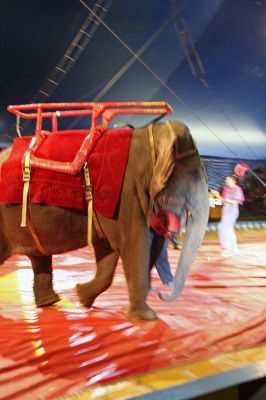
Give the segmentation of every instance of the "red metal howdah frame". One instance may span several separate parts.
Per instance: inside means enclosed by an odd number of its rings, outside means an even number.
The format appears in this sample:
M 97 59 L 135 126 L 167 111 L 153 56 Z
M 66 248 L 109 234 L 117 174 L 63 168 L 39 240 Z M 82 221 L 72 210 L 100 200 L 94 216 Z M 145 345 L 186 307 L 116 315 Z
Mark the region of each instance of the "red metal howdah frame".
M 36 119 L 36 124 L 35 135 L 30 145 L 30 149 L 31 156 L 29 165 L 39 168 L 54 170 L 74 175 L 79 172 L 99 137 L 108 128 L 108 124 L 112 119 L 118 115 L 133 114 L 169 114 L 174 112 L 167 102 L 109 102 L 101 103 L 84 102 L 80 103 L 45 103 L 21 105 L 12 105 L 8 106 L 8 111 L 24 119 Z M 91 121 L 90 132 L 85 138 L 75 158 L 72 162 L 67 162 L 51 161 L 37 157 L 34 155 L 42 142 L 49 134 L 60 133 L 57 126 L 58 118 L 67 117 L 78 117 L 80 116 L 91 116 Z M 42 123 L 44 118 L 51 118 L 52 122 L 52 132 L 42 130 Z M 101 124 L 98 123 L 101 116 Z

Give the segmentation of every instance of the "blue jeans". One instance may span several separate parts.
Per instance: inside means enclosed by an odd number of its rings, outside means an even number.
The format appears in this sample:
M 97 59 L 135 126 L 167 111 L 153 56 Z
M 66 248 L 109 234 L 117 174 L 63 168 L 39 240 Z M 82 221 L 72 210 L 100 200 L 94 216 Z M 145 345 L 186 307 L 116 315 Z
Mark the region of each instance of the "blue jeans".
M 167 246 L 167 242 L 165 239 L 161 252 L 157 258 L 156 263 L 155 261 L 155 266 L 161 280 L 164 284 L 168 284 L 173 281 L 173 276 L 171 272 L 170 265 L 168 259 Z

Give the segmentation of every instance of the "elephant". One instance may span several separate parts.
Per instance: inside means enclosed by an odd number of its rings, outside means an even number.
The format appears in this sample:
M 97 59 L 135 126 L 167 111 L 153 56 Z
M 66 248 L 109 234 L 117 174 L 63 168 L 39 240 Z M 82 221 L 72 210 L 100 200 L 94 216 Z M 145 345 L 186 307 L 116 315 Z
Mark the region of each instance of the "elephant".
M 92 307 L 94 300 L 111 285 L 118 259 L 121 257 L 127 283 L 129 299 L 127 318 L 135 320 L 150 320 L 157 317 L 155 311 L 147 305 L 147 296 L 150 285 L 150 269 L 163 243 L 163 238 L 150 234 L 151 230 L 149 225 L 151 214 L 157 211 L 172 212 L 178 216 L 187 213 L 186 232 L 182 249 L 175 274 L 172 292 L 159 294 L 163 301 L 172 301 L 180 295 L 190 268 L 205 233 L 209 212 L 207 178 L 194 142 L 187 126 L 177 121 L 169 121 L 155 123 L 134 129 L 130 145 L 129 156 L 116 215 L 112 219 L 96 213 L 98 222 L 104 235 L 99 236 L 93 223 L 92 241 L 97 265 L 94 278 L 90 281 L 76 285 L 77 294 L 81 303 L 88 308 Z M 0 264 L 13 254 L 22 254 L 29 257 L 33 270 L 33 290 L 37 307 L 52 305 L 60 300 L 53 287 L 52 255 L 86 247 L 87 231 L 87 211 L 40 204 L 31 204 L 32 220 L 46 254 L 41 254 L 37 248 L 28 227 L 24 228 L 20 227 L 21 205 L 9 204 L 0 204 Z M 10 149 L 0 152 L 0 165 L 9 156 Z M 152 131 L 153 150 L 150 141 L 150 133 Z

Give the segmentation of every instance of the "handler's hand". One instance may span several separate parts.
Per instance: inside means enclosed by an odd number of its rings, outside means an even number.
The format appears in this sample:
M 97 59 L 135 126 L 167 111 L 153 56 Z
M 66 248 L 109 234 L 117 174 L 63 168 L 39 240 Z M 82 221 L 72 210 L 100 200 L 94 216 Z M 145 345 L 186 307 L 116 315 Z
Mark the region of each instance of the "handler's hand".
M 221 198 L 220 194 L 217 190 L 211 189 L 210 192 L 216 197 L 220 199 Z

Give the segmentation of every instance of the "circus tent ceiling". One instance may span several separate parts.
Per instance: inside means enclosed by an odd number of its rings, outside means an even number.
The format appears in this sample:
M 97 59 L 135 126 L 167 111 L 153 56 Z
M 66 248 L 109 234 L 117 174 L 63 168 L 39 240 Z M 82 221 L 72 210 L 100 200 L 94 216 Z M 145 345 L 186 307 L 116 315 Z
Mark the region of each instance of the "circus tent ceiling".
M 148 101 L 167 100 L 174 109 L 174 118 L 185 122 L 190 128 L 202 155 L 248 159 L 266 159 L 266 2 L 262 0 L 138 0 L 131 1 L 115 0 L 83 0 L 77 1 L 43 0 L 22 2 L 18 0 L 1 3 L 1 54 L 0 115 L 0 142 L 8 144 L 16 134 L 14 118 L 5 110 L 8 104 L 27 104 L 33 101 L 43 102 L 78 101 Z M 124 121 L 138 126 L 145 121 L 130 117 Z M 59 75 L 59 67 L 65 71 Z M 47 78 L 56 83 L 47 83 Z

